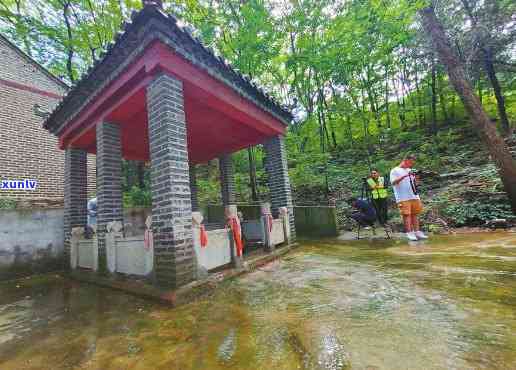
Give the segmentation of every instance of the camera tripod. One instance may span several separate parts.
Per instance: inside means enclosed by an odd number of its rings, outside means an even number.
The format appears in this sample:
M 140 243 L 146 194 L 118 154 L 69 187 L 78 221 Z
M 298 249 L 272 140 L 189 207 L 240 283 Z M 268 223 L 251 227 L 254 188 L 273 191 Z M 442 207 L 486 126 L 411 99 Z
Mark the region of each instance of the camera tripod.
M 373 201 L 372 194 L 371 190 L 367 182 L 367 178 L 363 178 L 362 180 L 361 199 L 367 200 L 374 208 L 377 216 L 379 211 Z M 393 231 L 388 229 L 391 228 L 386 224 L 382 224 L 386 237 L 386 239 L 391 239 L 391 234 L 389 233 Z M 375 220 L 376 221 L 371 222 L 370 226 L 374 235 L 376 236 L 376 222 L 378 219 L 378 215 Z M 356 222 L 358 223 L 357 236 L 357 240 L 360 240 L 360 232 L 363 226 L 360 222 Z

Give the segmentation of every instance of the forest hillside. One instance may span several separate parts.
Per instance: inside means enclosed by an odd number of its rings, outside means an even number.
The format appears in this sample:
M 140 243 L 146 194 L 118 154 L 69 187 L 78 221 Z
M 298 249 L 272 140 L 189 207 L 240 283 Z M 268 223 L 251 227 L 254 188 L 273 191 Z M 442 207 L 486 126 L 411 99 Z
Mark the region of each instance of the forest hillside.
M 362 179 L 373 166 L 385 174 L 408 152 L 415 153 L 419 158 L 417 168 L 425 171 L 422 192 L 426 205 L 425 218 L 430 228 L 445 228 L 449 226 L 479 225 L 496 218 L 511 218 L 511 206 L 516 209 L 516 163 L 508 153 L 515 141 L 513 134 L 516 118 L 516 2 L 508 0 L 164 0 L 164 11 L 174 14 L 187 29 L 294 113 L 287 137 L 290 175 L 296 204 L 337 204 L 342 225 L 346 227 L 348 210 L 344 200 L 352 195 L 360 195 Z M 74 84 L 93 62 L 99 59 L 132 11 L 142 8 L 141 0 L 0 0 L 0 30 L 33 57 L 69 83 Z M 258 146 L 233 154 L 239 202 L 254 203 L 267 199 L 262 148 Z M 150 201 L 148 170 L 144 163 L 126 161 L 124 165 L 125 205 L 148 205 Z M 201 166 L 199 177 L 201 203 L 217 203 L 220 197 L 217 165 L 215 161 Z

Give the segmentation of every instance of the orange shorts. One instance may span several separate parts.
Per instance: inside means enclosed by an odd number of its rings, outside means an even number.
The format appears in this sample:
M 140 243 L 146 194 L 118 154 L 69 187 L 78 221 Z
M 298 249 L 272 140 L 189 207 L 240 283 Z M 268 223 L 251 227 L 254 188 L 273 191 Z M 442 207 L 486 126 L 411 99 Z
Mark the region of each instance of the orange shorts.
M 401 215 L 406 216 L 413 215 L 417 215 L 421 213 L 423 209 L 423 207 L 421 201 L 417 199 L 413 199 L 411 200 L 403 201 L 398 203 L 398 207 L 400 211 Z

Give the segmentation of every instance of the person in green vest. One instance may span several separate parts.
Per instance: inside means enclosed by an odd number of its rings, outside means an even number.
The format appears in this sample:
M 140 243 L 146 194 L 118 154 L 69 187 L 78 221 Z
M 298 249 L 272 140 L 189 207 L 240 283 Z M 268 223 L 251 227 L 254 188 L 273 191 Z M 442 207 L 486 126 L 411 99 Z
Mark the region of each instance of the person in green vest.
M 378 169 L 373 169 L 368 179 L 367 178 L 367 183 L 370 189 L 373 204 L 377 212 L 378 221 L 383 225 L 388 221 L 388 192 L 386 186 L 385 178 L 379 174 Z

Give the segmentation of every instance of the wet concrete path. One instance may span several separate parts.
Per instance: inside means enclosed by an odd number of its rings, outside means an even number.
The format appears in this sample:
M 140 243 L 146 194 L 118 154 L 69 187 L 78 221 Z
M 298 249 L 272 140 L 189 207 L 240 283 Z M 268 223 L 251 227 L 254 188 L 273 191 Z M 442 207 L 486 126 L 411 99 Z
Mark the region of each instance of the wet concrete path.
M 48 281 L 29 280 L 0 286 L 0 369 L 318 369 L 516 369 L 516 234 L 488 233 L 467 235 L 435 237 L 428 243 L 412 245 L 399 241 L 310 241 L 282 259 L 240 278 L 226 283 L 211 296 L 194 303 L 173 309 L 120 293 L 59 278 Z

